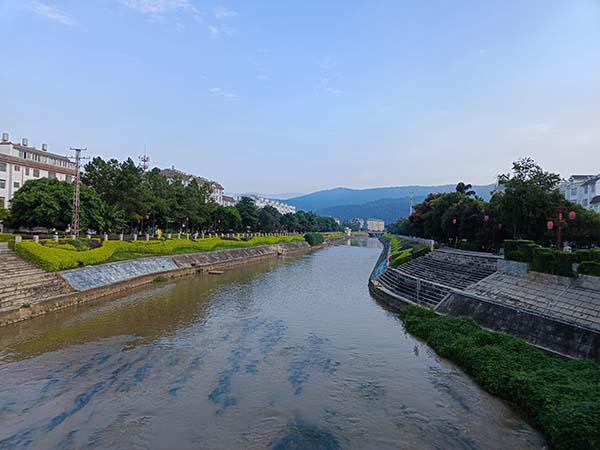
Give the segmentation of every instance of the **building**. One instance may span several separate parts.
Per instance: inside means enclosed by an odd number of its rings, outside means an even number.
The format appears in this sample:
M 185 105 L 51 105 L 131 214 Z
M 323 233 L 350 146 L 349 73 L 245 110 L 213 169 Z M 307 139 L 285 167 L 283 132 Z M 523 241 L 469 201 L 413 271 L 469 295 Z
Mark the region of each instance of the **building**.
M 276 200 L 261 197 L 254 195 L 246 195 L 253 199 L 255 204 L 258 208 L 262 208 L 266 206 L 271 206 L 277 210 L 282 214 L 292 213 L 296 213 L 296 207 L 287 204 Z
M 68 157 L 49 152 L 47 144 L 42 144 L 41 149 L 29 145 L 28 138 L 23 138 L 20 144 L 11 142 L 8 133 L 3 133 L 0 143 L 0 207 L 7 208 L 15 193 L 26 181 L 41 178 L 52 178 L 64 181 L 71 182 L 76 174 L 76 165 Z
M 223 195 L 222 200 L 223 198 L 223 206 L 235 206 L 236 202 L 235 198 L 230 196 Z
M 360 218 L 354 218 L 350 220 L 350 224 L 354 227 L 358 229 L 364 229 L 365 222 L 364 219 Z
M 573 175 L 565 182 L 560 185 L 560 189 L 567 200 L 577 203 L 584 207 L 600 213 L 600 174 L 594 175 Z
M 369 218 L 371 219 L 367 219 L 367 229 L 368 231 L 377 232 L 383 232 L 385 227 L 385 223 L 383 219 L 379 219 Z
M 173 166 L 168 169 L 161 169 L 160 173 L 164 176 L 171 182 L 178 178 L 182 180 L 183 185 L 187 186 L 194 180 L 200 185 L 208 183 L 211 189 L 211 198 L 218 204 L 224 206 L 224 187 L 218 182 L 209 180 L 203 177 L 192 175 L 179 170 Z

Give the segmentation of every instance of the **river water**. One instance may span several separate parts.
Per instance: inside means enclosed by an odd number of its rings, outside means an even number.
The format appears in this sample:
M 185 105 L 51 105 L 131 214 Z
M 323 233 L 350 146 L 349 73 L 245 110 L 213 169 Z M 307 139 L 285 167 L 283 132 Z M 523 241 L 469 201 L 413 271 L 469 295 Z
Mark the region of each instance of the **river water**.
M 362 241 L 357 245 L 332 247 L 302 256 L 249 265 L 218 276 L 197 276 L 157 285 L 121 297 L 60 312 L 0 329 L 0 448 L 73 449 L 233 449 L 237 448 L 312 449 L 517 449 L 544 448 L 542 437 L 503 402 L 487 394 L 453 364 L 437 357 L 429 347 L 406 333 L 397 315 L 384 309 L 369 296 L 367 278 L 381 251 L 376 240 Z

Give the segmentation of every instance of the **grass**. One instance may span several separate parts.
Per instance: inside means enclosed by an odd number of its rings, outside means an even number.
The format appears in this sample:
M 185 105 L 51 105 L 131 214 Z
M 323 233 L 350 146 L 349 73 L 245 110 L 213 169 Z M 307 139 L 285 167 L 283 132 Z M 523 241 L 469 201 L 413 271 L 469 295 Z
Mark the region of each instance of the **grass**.
M 80 251 L 65 247 L 49 246 L 28 241 L 21 242 L 16 248 L 17 253 L 22 257 L 31 261 L 40 267 L 48 271 L 65 270 L 84 266 L 151 256 L 157 256 L 172 255 L 235 248 L 243 248 L 261 245 L 271 245 L 281 243 L 304 241 L 303 236 L 270 236 L 268 237 L 255 237 L 247 241 L 239 240 L 224 240 L 216 237 L 196 240 L 179 239 L 171 240 L 136 241 L 129 242 L 117 241 L 107 241 L 97 248 Z
M 437 315 L 429 309 L 410 305 L 401 314 L 408 332 L 425 340 L 440 356 L 453 360 L 489 392 L 511 402 L 527 414 L 545 435 L 552 448 L 560 450 L 600 449 L 600 365 L 588 360 L 574 360 L 551 354 L 532 346 L 521 339 L 483 329 L 472 320 Z

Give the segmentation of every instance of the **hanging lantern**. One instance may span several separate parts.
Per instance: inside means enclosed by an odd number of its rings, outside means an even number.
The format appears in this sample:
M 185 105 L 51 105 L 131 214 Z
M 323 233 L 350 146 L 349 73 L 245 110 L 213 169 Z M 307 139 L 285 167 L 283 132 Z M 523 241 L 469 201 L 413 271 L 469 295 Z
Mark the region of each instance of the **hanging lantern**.
M 503 226 L 503 224 L 501 223 L 498 224 L 498 229 L 501 230 Z
M 452 219 L 452 224 L 455 225 L 457 224 L 457 219 L 455 218 Z
M 484 215 L 484 221 L 487 222 L 489 221 L 489 215 Z
M 554 226 L 554 222 L 550 220 L 550 221 L 547 222 L 547 229 L 549 230 L 553 230 Z
M 574 220 L 576 217 L 576 212 L 574 211 L 570 211 L 568 215 L 568 216 L 570 220 Z

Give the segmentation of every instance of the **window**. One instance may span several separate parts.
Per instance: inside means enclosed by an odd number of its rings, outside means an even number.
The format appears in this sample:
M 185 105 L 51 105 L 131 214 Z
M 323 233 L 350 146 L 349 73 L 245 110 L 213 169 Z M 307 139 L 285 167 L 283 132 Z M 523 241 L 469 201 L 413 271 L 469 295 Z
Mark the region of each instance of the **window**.
M 56 179 L 56 173 L 54 172 L 48 172 L 48 178 L 52 179 Z
M 587 207 L 588 205 L 588 200 L 586 199 L 584 199 L 582 203 L 584 207 Z
M 0 162 L 0 172 L 6 172 L 7 167 L 5 162 Z
M 14 167 L 15 172 L 16 171 L 20 171 L 20 166 L 16 165 Z
M 588 186 L 584 186 L 584 194 L 587 194 L 588 192 Z
M 571 196 L 577 196 L 577 191 L 578 191 L 577 187 L 575 187 L 571 189 Z
M 19 189 L 20 188 L 20 184 L 19 182 L 15 182 L 14 181 L 13 186 L 15 189 Z
M 29 176 L 30 172 L 30 168 L 28 167 L 26 167 L 25 170 L 25 175 L 28 176 Z
M 5 189 L 6 187 L 6 181 L 4 179 L 0 179 L 0 189 Z
M 72 181 L 72 176 L 70 175 L 66 175 L 65 180 L 67 182 L 71 183 Z
M 39 169 L 33 169 L 33 176 L 35 177 L 39 177 L 40 175 Z
M 26 152 L 25 152 L 21 150 L 19 150 L 19 157 L 23 159 L 26 159 Z

